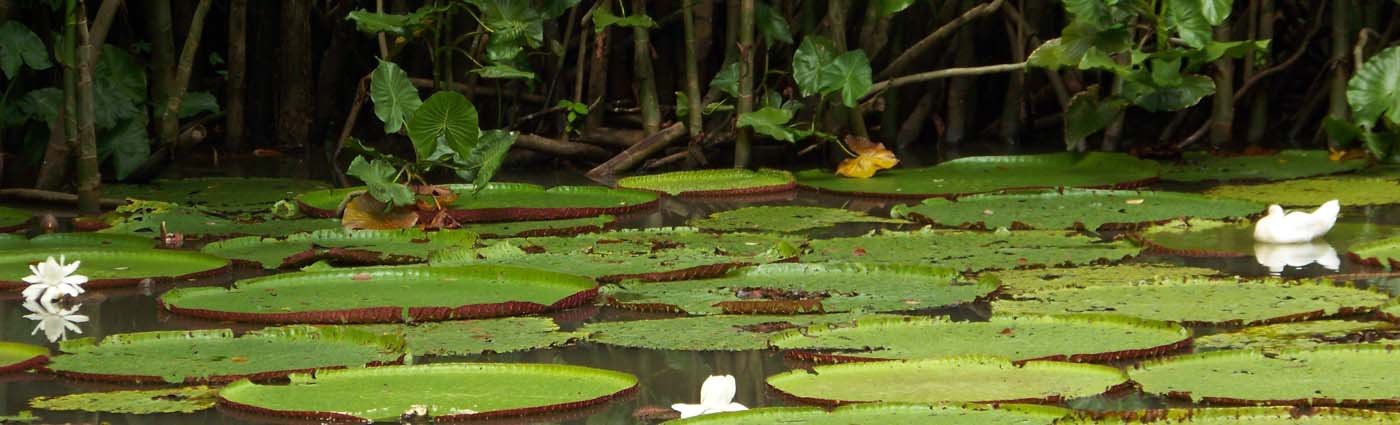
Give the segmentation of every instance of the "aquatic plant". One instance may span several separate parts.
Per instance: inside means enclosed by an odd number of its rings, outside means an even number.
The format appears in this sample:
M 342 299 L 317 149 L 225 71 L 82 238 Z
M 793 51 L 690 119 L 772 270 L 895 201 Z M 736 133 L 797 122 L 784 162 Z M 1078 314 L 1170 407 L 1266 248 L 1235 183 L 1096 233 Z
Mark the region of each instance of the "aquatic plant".
M 44 261 L 28 267 L 32 274 L 21 279 L 29 285 L 21 292 L 27 302 L 33 302 L 37 301 L 49 307 L 53 306 L 52 301 L 65 296 L 76 296 L 85 292 L 81 285 L 88 281 L 87 276 L 75 274 L 81 263 L 78 259 L 65 265 L 65 256 L 61 255 L 57 261 L 51 255 Z
M 748 410 L 746 406 L 732 401 L 736 392 L 735 378 L 731 375 L 711 375 L 703 382 L 700 392 L 700 400 L 699 404 L 676 403 L 671 406 L 673 410 L 680 412 L 682 418 L 687 418 L 709 414 Z

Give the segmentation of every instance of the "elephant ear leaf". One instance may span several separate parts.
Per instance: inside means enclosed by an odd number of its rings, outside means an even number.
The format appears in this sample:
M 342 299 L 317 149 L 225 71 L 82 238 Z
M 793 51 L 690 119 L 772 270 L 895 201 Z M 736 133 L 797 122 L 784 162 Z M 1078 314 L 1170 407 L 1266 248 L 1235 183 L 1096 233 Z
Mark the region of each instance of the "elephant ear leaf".
M 414 114 L 413 118 L 408 123 L 408 132 L 418 158 L 423 159 L 431 158 L 438 149 L 438 144 L 443 143 L 447 149 L 455 153 L 461 158 L 467 158 L 480 137 L 477 110 L 466 97 L 459 93 L 448 91 L 440 91 L 431 96 Z
M 1348 83 L 1347 99 L 1355 115 L 1356 122 L 1365 129 L 1374 128 L 1377 120 L 1383 117 L 1393 124 L 1400 124 L 1400 47 L 1392 47 L 1382 51 L 1365 62 Z
M 465 161 L 465 165 L 459 173 L 460 177 L 473 183 L 475 191 L 479 192 L 490 182 L 502 164 L 508 151 L 518 137 L 518 133 L 500 130 L 489 130 L 482 133 L 478 142 L 473 148 Z
M 375 114 L 385 125 L 385 132 L 390 134 L 397 133 L 404 127 L 423 103 L 416 89 L 412 84 L 406 72 L 391 61 L 381 61 L 371 76 L 370 96 L 373 102 Z

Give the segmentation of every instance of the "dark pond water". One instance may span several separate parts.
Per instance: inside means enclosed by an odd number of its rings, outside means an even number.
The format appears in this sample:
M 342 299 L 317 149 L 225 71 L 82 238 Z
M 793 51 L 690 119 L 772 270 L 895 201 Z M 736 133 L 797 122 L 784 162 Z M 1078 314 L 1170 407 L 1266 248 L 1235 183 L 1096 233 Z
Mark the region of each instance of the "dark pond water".
M 736 401 L 752 407 L 783 405 L 789 402 L 764 390 L 764 377 L 805 365 L 790 362 L 774 351 L 718 352 L 685 352 L 618 348 L 582 342 L 568 347 L 502 355 L 427 358 L 424 362 L 482 361 L 564 363 L 624 371 L 637 375 L 641 383 L 636 397 L 586 411 L 572 412 L 565 417 L 531 419 L 522 423 L 619 424 L 638 423 L 632 412 L 643 406 L 665 407 L 677 402 L 697 402 L 701 382 L 710 374 L 733 374 L 739 380 Z M 91 291 L 78 300 L 91 321 L 83 326 L 83 336 L 99 337 L 119 333 L 156 330 L 220 328 L 252 329 L 234 324 L 196 320 L 167 314 L 158 309 L 154 297 L 171 288 L 169 284 L 152 287 Z M 9 415 L 28 409 L 27 401 L 33 397 L 81 392 L 132 388 L 61 379 L 37 374 L 0 375 L 0 414 Z M 195 414 L 169 415 L 135 415 L 40 412 L 46 423 L 176 424 L 199 423 L 227 424 L 268 423 L 267 418 L 241 416 L 237 413 L 214 409 Z M 683 224 L 689 218 L 746 205 L 732 202 L 702 202 L 666 199 L 656 211 L 620 218 L 624 227 L 651 227 Z M 841 207 L 885 216 L 893 203 L 875 200 L 838 197 L 800 191 L 763 203 Z M 1180 404 L 1134 391 L 1111 395 L 1066 401 L 1062 406 L 1093 410 L 1124 410 L 1171 406 Z M 17 294 L 7 294 L 0 301 L 0 339 L 44 345 L 43 334 L 30 336 L 34 323 L 21 317 L 25 312 Z M 1269 273 L 1251 257 L 1220 259 L 1197 259 L 1159 256 L 1138 258 L 1129 262 L 1159 262 L 1207 267 L 1233 274 L 1258 277 Z M 590 307 L 557 313 L 554 319 L 567 330 L 588 322 L 628 317 L 625 313 Z M 1400 224 L 1400 206 L 1344 209 L 1344 221 Z M 552 185 L 589 183 L 575 172 L 557 172 L 544 175 L 507 175 L 504 180 Z M 986 305 L 972 305 L 941 313 L 967 320 L 980 320 L 990 313 Z M 1287 277 L 1301 277 L 1334 273 L 1315 265 L 1285 271 Z M 1360 284 L 1377 285 L 1393 293 L 1400 289 L 1400 278 L 1361 280 Z M 274 174 L 300 176 L 294 169 L 274 166 L 247 170 L 246 174 Z M 835 234 L 862 234 L 873 227 L 851 225 L 835 229 Z M 228 285 L 237 277 L 226 276 L 193 283 L 197 285 Z M 1359 272 L 1359 268 L 1343 258 L 1341 273 Z M 1179 186 L 1158 188 L 1176 190 L 1196 190 L 1200 187 Z M 829 230 L 821 236 L 833 236 Z

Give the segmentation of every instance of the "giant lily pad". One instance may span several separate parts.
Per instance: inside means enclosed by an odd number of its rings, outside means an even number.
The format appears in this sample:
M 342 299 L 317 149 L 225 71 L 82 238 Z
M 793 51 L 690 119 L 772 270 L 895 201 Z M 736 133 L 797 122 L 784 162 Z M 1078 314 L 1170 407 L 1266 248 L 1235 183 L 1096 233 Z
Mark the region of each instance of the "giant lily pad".
M 43 347 L 20 343 L 0 341 L 0 374 L 22 371 L 41 365 L 48 361 L 49 353 L 48 349 Z
M 163 223 L 168 232 L 179 233 L 188 237 L 213 237 L 245 235 L 270 236 L 327 229 L 337 229 L 342 227 L 338 220 L 318 218 L 284 219 L 263 217 L 244 219 L 231 219 L 208 213 L 197 208 L 156 201 L 139 201 L 121 207 L 103 218 L 107 227 L 98 232 L 105 233 L 123 233 L 158 236 Z
M 881 218 L 846 209 L 805 206 L 758 206 L 718 212 L 703 218 L 691 220 L 690 224 L 695 227 L 711 231 L 762 231 L 787 233 L 828 227 L 846 223 L 874 223 L 907 224 L 904 220 Z
M 1372 205 L 1400 203 L 1400 182 L 1393 178 L 1353 176 L 1335 176 L 1293 180 L 1254 185 L 1222 185 L 1206 191 L 1204 195 L 1211 197 L 1237 199 L 1266 203 L 1313 208 L 1332 199 L 1337 199 L 1344 206 Z
M 795 370 L 771 376 L 766 380 L 772 389 L 805 402 L 828 404 L 878 401 L 920 403 L 959 402 L 1032 402 L 1055 401 L 1097 395 L 1128 386 L 1127 375 L 1117 368 L 1092 364 L 1043 361 L 1033 361 L 1017 364 L 1004 358 L 981 356 L 964 356 L 921 360 L 882 362 L 867 362 L 817 366 L 809 370 Z
M 963 270 L 1008 269 L 1043 266 L 1098 263 L 1119 260 L 1136 254 L 1141 250 L 1126 241 L 1103 242 L 1099 239 L 1060 231 L 1027 230 L 996 232 L 953 231 L 924 229 L 912 232 L 887 232 L 857 237 L 818 240 L 810 242 L 810 253 L 803 254 L 802 259 L 809 262 L 832 261 L 875 263 L 900 263 L 929 264 Z
M 27 249 L 0 251 L 0 276 L 16 279 L 29 274 L 28 265 L 43 261 L 50 256 L 57 258 L 61 256 L 70 261 L 82 261 L 78 273 L 90 278 L 84 288 L 99 288 L 135 285 L 145 280 L 157 282 L 190 279 L 214 275 L 228 271 L 229 260 L 197 252 L 168 250 L 135 249 L 59 248 Z M 0 280 L 0 289 L 6 288 L 17 289 L 28 285 L 20 280 Z
M 419 266 L 354 268 L 290 273 L 241 280 L 231 289 L 213 287 L 179 288 L 163 294 L 158 301 L 162 307 L 174 313 L 211 319 L 271 323 L 372 323 L 466 319 L 529 314 L 576 306 L 590 301 L 597 292 L 592 280 L 567 274 L 511 267 L 483 265 L 459 267 L 435 267 Z
M 262 414 L 296 417 L 321 421 L 394 421 L 415 405 L 429 406 L 427 415 L 438 421 L 451 421 L 525 415 L 572 409 L 605 403 L 613 399 L 628 396 L 636 390 L 637 378 L 627 373 L 577 366 L 547 364 L 445 363 L 319 372 L 314 376 L 298 374 L 287 385 L 258 385 L 244 380 L 230 385 L 219 392 L 220 403 L 231 408 L 249 410 Z
M 1039 290 L 1071 288 L 1079 288 L 1110 285 L 1132 285 L 1148 283 L 1163 279 L 1174 279 L 1205 277 L 1220 274 L 1216 270 L 1205 268 L 1142 263 L 1133 263 L 1107 266 L 1088 266 L 1069 268 L 1008 270 L 995 272 L 1002 284 L 1002 293 L 1016 295 Z
M 408 351 L 415 355 L 470 355 L 486 353 L 503 353 L 550 347 L 566 344 L 570 341 L 583 338 L 587 334 L 580 332 L 562 332 L 553 320 L 545 317 L 509 317 L 504 318 L 458 321 L 436 322 L 407 325 L 362 325 L 355 328 L 382 334 L 402 334 Z
M 627 309 L 655 310 L 696 314 L 749 314 L 753 313 L 780 314 L 806 312 L 893 311 L 930 309 L 972 302 L 988 296 L 998 289 L 997 279 L 968 280 L 952 269 L 923 266 L 844 264 L 771 264 L 738 270 L 722 278 L 658 283 L 625 283 L 606 287 L 601 291 L 609 305 Z
M 1353 171 L 1366 167 L 1367 163 L 1364 159 L 1339 161 L 1330 160 L 1329 152 L 1321 150 L 1284 150 L 1271 155 L 1237 156 L 1219 156 L 1201 152 L 1187 152 L 1179 162 L 1165 164 L 1161 178 L 1168 181 L 1189 182 L 1212 181 L 1268 180 L 1281 180 L 1341 173 Z
M 657 196 L 650 192 L 589 186 L 562 186 L 546 189 L 537 185 L 518 183 L 491 183 L 474 194 L 475 186 L 469 184 L 441 185 L 459 195 L 448 207 L 450 216 L 461 222 L 544 220 L 588 217 L 606 214 L 619 214 L 648 209 L 656 206 Z M 339 206 L 348 194 L 365 190 L 363 186 L 306 193 L 297 197 L 297 201 L 303 212 L 316 217 L 335 217 Z
M 1017 228 L 1110 230 L 1136 228 L 1146 224 L 1185 217 L 1196 217 L 1216 219 L 1243 218 L 1262 213 L 1266 205 L 1246 201 L 1218 200 L 1187 193 L 1092 190 L 1068 190 L 1032 193 L 971 195 L 953 200 L 938 198 L 924 200 L 922 204 L 913 207 L 898 205 L 891 210 L 892 215 L 931 224 L 978 229 Z
M 866 179 L 843 178 L 824 170 L 808 170 L 796 174 L 800 186 L 821 191 L 870 196 L 908 198 L 950 197 L 1003 190 L 1059 187 L 1124 189 L 1141 186 L 1156 181 L 1159 166 L 1153 162 L 1118 153 L 1065 153 L 1054 154 L 968 157 L 950 161 L 932 167 L 894 169 Z
M 5 233 L 23 230 L 32 218 L 32 214 L 28 211 L 19 209 L 0 206 L 0 233 Z
M 1369 410 L 1321 407 L 1307 408 L 1273 407 L 1242 407 L 1238 408 L 1219 408 L 1152 410 L 1117 412 L 1088 412 L 1074 414 L 1055 423 L 1065 425 L 1120 424 L 1169 424 L 1236 425 L 1240 424 L 1261 425 L 1349 425 L 1388 424 L 1400 422 L 1400 413 L 1394 413 Z
M 1222 256 L 1247 256 L 1256 254 L 1256 245 L 1269 249 L 1268 244 L 1256 244 L 1253 238 L 1254 223 L 1248 222 L 1225 222 L 1210 220 L 1177 220 L 1146 228 L 1135 237 L 1146 245 L 1151 252 L 1176 255 L 1213 257 Z M 1372 223 L 1340 222 L 1322 239 L 1338 252 L 1344 252 L 1353 244 L 1400 235 L 1400 226 Z
M 63 411 L 82 411 L 104 413 L 134 414 L 175 413 L 192 413 L 210 408 L 215 405 L 217 390 L 204 386 L 194 386 L 181 388 L 148 390 L 133 390 L 71 394 L 53 397 L 39 397 L 29 400 L 30 407 L 39 409 Z
M 615 217 L 608 215 L 567 219 L 506 222 L 472 223 L 462 226 L 463 229 L 474 232 L 484 238 L 529 237 L 550 236 L 561 236 L 602 231 L 614 223 Z
M 157 241 L 151 237 L 133 235 L 81 232 L 83 233 L 55 233 L 38 235 L 26 241 L 22 239 L 0 242 L 0 249 L 43 249 L 66 248 L 101 248 L 124 249 L 142 249 L 155 248 Z
M 1348 256 L 1364 264 L 1386 267 L 1390 269 L 1400 269 L 1400 237 L 1392 237 L 1381 240 L 1376 240 L 1357 244 L 1352 246 Z
M 1249 350 L 1220 351 L 1182 356 L 1144 363 L 1130 371 L 1133 380 L 1139 383 L 1146 392 L 1209 403 L 1272 405 L 1400 405 L 1400 382 L 1384 371 L 1400 369 L 1400 353 L 1393 346 L 1361 344 L 1268 352 Z
M 66 341 L 60 347 L 65 354 L 54 357 L 44 370 L 72 378 L 119 382 L 148 383 L 223 383 L 245 378 L 266 379 L 282 377 L 293 372 L 332 367 L 357 367 L 401 361 L 402 337 L 385 336 L 339 327 L 312 328 L 304 327 L 271 328 L 235 337 L 231 330 L 163 331 L 111 335 L 98 342 L 93 337 Z
M 1367 342 L 1382 339 L 1400 338 L 1400 327 L 1388 322 L 1365 322 L 1345 320 L 1322 320 L 1291 323 L 1284 323 L 1245 328 L 1237 331 L 1197 337 L 1193 343 L 1197 351 L 1214 351 L 1234 349 L 1251 349 L 1273 351 L 1291 348 L 1307 348 L 1340 343 L 1359 342 Z
M 202 252 L 268 268 L 293 268 L 323 260 L 346 264 L 364 265 L 421 263 L 427 261 L 429 254 L 437 250 L 450 247 L 471 247 L 476 239 L 476 234 L 468 231 L 450 230 L 427 232 L 416 229 L 394 230 L 359 230 L 330 229 L 313 232 L 293 234 L 282 237 L 242 237 L 211 243 L 203 247 Z
M 1380 292 L 1333 284 L 1327 281 L 1315 282 L 1288 282 L 1271 279 L 1260 280 L 1200 279 L 1172 280 L 1136 285 L 1120 285 L 1048 290 L 1025 293 L 1013 299 L 993 301 L 992 310 L 1002 314 L 1052 314 L 1109 313 L 1152 320 L 1172 321 L 1189 324 L 1232 325 L 1255 325 L 1292 321 L 1370 311 L 1386 303 L 1390 297 Z M 1202 308 L 1223 305 L 1229 308 Z
M 430 262 L 435 265 L 488 264 L 515 265 L 591 277 L 603 282 L 616 282 L 628 279 L 651 281 L 674 280 L 716 276 L 734 268 L 789 259 L 798 254 L 792 246 L 797 240 L 767 235 L 740 233 L 714 234 L 702 233 L 690 228 L 654 228 L 642 230 L 626 230 L 569 237 L 550 237 L 505 239 L 480 249 L 445 249 L 432 256 Z
M 698 351 L 741 351 L 767 348 L 769 338 L 779 331 L 813 325 L 848 322 L 860 317 L 873 317 L 844 313 L 839 314 L 770 316 L 766 315 L 725 315 L 590 323 L 580 330 L 589 334 L 589 341 L 616 346 L 665 350 Z
M 757 194 L 790 190 L 795 187 L 793 174 L 785 171 L 766 169 L 757 170 L 735 169 L 713 169 L 685 171 L 622 178 L 617 181 L 618 187 L 647 190 L 665 193 L 675 196 L 712 196 Z
M 1070 410 L 1052 406 L 1005 404 L 996 406 L 972 404 L 951 404 L 935 405 L 904 403 L 862 403 L 842 406 L 830 411 L 815 407 L 782 407 L 762 408 L 736 412 L 709 414 L 665 423 L 672 425 L 748 425 L 771 424 L 812 425 L 889 424 L 926 425 L 1048 425 L 1069 414 Z
M 825 362 L 916 359 L 968 355 L 991 355 L 1019 360 L 1048 359 L 1093 362 L 1152 356 L 1180 350 L 1191 344 L 1191 331 L 1178 325 L 1112 316 L 1031 316 L 1019 317 L 997 316 L 986 322 L 962 322 L 936 318 L 864 319 L 847 326 L 816 326 L 803 330 L 788 331 L 769 339 L 772 346 L 788 350 L 789 357 Z
M 327 189 L 329 185 L 318 181 L 277 178 L 208 177 L 201 178 L 161 179 L 150 184 L 136 185 L 104 185 L 103 190 L 105 196 L 176 203 L 224 213 L 241 213 L 266 211 L 278 201 L 291 199 L 298 193 Z

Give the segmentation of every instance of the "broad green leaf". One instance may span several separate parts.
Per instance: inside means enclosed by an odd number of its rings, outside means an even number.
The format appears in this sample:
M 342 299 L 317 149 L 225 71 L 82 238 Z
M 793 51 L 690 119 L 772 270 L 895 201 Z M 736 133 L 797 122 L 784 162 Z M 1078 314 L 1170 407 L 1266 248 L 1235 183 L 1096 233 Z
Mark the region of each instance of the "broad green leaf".
M 179 114 L 180 118 L 188 118 L 203 113 L 218 113 L 220 110 L 218 100 L 211 92 L 188 92 L 181 102 Z
M 595 32 L 601 32 L 609 26 L 646 28 L 653 28 L 657 25 L 651 17 L 644 15 L 631 15 L 623 17 L 616 16 L 609 10 L 600 8 L 593 11 L 592 16 Z
M 1269 155 L 1229 155 L 1223 156 L 1202 152 L 1187 152 L 1177 161 L 1165 163 L 1161 179 L 1181 182 L 1222 181 L 1275 181 L 1342 173 L 1358 170 L 1366 167 L 1368 161 L 1362 160 L 1333 161 L 1326 150 L 1294 150 L 1288 149 Z M 1325 118 L 1323 124 L 1327 131 L 1352 132 L 1359 138 L 1360 129 L 1344 121 Z
M 440 91 L 431 96 L 414 114 L 413 118 L 408 123 L 408 132 L 418 158 L 423 159 L 431 157 L 436 150 L 438 143 L 443 143 L 461 158 L 466 158 L 477 143 L 481 133 L 478 124 L 478 115 L 476 109 L 466 97 L 459 93 L 450 91 Z
M 1387 178 L 1344 175 L 1282 181 L 1259 185 L 1223 185 L 1208 190 L 1204 193 L 1209 196 L 1251 200 L 1259 202 L 1276 203 L 1288 206 L 1315 206 L 1332 199 L 1339 199 L 1342 204 L 1351 206 L 1364 205 L 1376 205 L 1400 203 L 1400 183 L 1393 178 Z
M 105 158 L 110 158 L 115 171 L 117 180 L 124 180 L 151 156 L 150 143 L 146 129 L 146 118 L 142 115 L 136 118 L 124 120 L 115 127 L 102 132 L 98 140 L 99 154 Z
M 428 355 L 476 355 L 488 353 L 504 353 L 556 347 L 566 345 L 572 340 L 580 340 L 586 337 L 586 333 L 574 331 L 563 332 L 550 317 L 508 317 L 504 318 L 425 323 L 409 325 L 387 324 L 354 326 L 354 329 L 388 335 L 403 334 L 407 350 L 417 356 Z
M 732 98 L 738 98 L 739 63 L 735 62 L 731 62 L 724 65 L 718 73 L 713 77 L 709 86 L 717 88 L 728 95 Z
M 1125 75 L 1132 72 L 1128 66 L 1120 63 L 1108 54 L 1097 48 L 1091 47 L 1080 60 L 1077 67 L 1082 70 L 1091 70 L 1098 69 L 1108 71 L 1118 75 Z
M 1348 82 L 1347 99 L 1355 115 L 1355 122 L 1364 129 L 1370 130 L 1376 126 L 1376 121 L 1383 117 L 1391 124 L 1400 124 L 1400 47 L 1392 47 L 1384 50 L 1367 60 Z
M 1366 130 L 1361 127 L 1350 122 L 1331 116 L 1327 116 L 1323 118 L 1322 125 L 1330 140 L 1341 146 L 1348 146 L 1355 141 L 1362 138 Z
M 1046 68 L 1052 70 L 1057 70 L 1066 66 L 1075 66 L 1078 62 L 1072 62 L 1067 58 L 1068 52 L 1062 38 L 1055 38 L 1046 41 L 1031 52 L 1027 59 L 1027 65 L 1037 67 Z
M 1252 52 L 1259 55 L 1267 54 L 1270 44 L 1270 40 L 1249 40 L 1225 42 L 1212 41 L 1208 42 L 1204 48 L 1193 50 L 1187 53 L 1191 63 L 1188 67 L 1196 67 L 1209 63 L 1226 56 L 1239 59 Z
M 1167 20 L 1170 27 L 1175 30 L 1186 44 L 1197 49 L 1205 47 L 1209 42 L 1213 40 L 1212 23 L 1205 14 L 1203 3 L 1212 3 L 1218 0 L 1167 0 Z M 1228 11 L 1224 12 L 1228 15 Z
M 887 317 L 893 318 L 901 316 L 853 313 L 770 315 L 755 314 L 699 316 L 638 320 L 595 322 L 586 325 L 580 330 L 589 334 L 588 341 L 612 346 L 681 351 L 736 351 L 761 350 L 769 348 L 768 341 L 778 330 L 797 327 L 818 326 L 852 321 L 858 318 Z
M 1264 212 L 1265 204 L 1243 201 L 1212 199 L 1194 193 L 1129 191 L 1090 189 L 1062 189 L 1053 191 L 998 194 L 981 194 L 959 197 L 956 202 L 941 198 L 931 198 L 916 206 L 897 205 L 891 212 L 892 216 L 913 218 L 917 221 L 949 227 L 993 229 L 1019 227 L 1042 229 L 1085 229 L 1091 231 L 1137 228 L 1154 223 L 1184 217 L 1216 219 L 1243 219 Z
M 809 369 L 798 369 L 771 376 L 766 380 L 771 389 L 783 394 L 811 400 L 839 401 L 845 403 L 876 401 L 921 403 L 958 402 L 979 402 L 1055 400 L 1094 396 L 1118 387 L 1128 381 L 1127 374 L 1115 367 L 1089 364 L 1045 361 L 1033 361 L 1017 364 L 1006 358 L 987 356 L 962 356 L 946 358 L 915 360 L 900 362 L 866 362 L 816 366 Z
M 878 15 L 885 16 L 894 14 L 904 10 L 914 4 L 915 0 L 875 0 L 873 3 Z
M 1052 154 L 968 157 L 945 162 L 936 166 L 917 168 L 898 168 L 882 172 L 871 178 L 861 179 L 840 178 L 825 170 L 808 170 L 797 173 L 798 183 L 805 187 L 838 193 L 907 198 L 923 198 L 957 196 L 1011 189 L 1071 187 L 1088 188 L 1109 186 L 1123 188 L 1137 187 L 1157 178 L 1160 169 L 1156 163 L 1123 154 L 1098 152 L 1078 153 L 1063 152 Z
M 793 60 L 793 77 L 800 90 L 802 96 L 809 96 L 820 93 L 824 94 L 831 91 L 824 82 L 824 69 L 834 60 L 836 55 L 834 45 L 830 40 L 820 36 L 807 35 L 794 53 Z M 737 64 L 734 74 L 737 82 Z
M 10 80 L 17 78 L 21 65 L 26 65 L 31 69 L 41 71 L 49 68 L 53 65 L 49 58 L 47 49 L 39 37 L 17 19 L 10 19 L 0 26 L 0 71 L 3 71 L 5 77 Z
M 22 111 L 30 117 L 45 123 L 50 123 L 57 119 L 60 107 L 63 101 L 62 89 L 50 87 L 34 90 L 26 93 L 20 102 L 20 107 Z
M 617 214 L 648 208 L 658 199 L 655 193 L 637 190 L 615 189 L 597 186 L 559 186 L 547 189 L 536 185 L 520 183 L 498 183 L 490 184 L 474 196 L 462 196 L 450 205 L 450 209 L 476 219 L 469 220 L 462 216 L 458 221 L 507 221 L 520 219 L 519 214 L 529 212 L 531 219 L 550 219 L 588 216 L 600 214 Z M 349 193 L 366 190 L 365 186 L 306 192 L 296 197 L 297 204 L 310 216 L 333 217 L 339 205 Z M 462 193 L 477 190 L 470 184 L 447 184 L 442 186 L 457 193 Z M 502 211 L 506 213 L 494 213 L 490 211 Z
M 1083 22 L 1098 27 L 1106 27 L 1113 24 L 1110 9 L 1112 3 L 1117 3 L 1117 1 L 1105 0 L 1064 0 L 1064 7 L 1069 14 L 1077 21 Z
M 1206 20 L 1213 26 L 1220 25 L 1226 22 L 1231 13 L 1233 5 L 1233 0 L 1194 0 L 1199 2 L 1199 9 Z
M 1155 82 L 1153 77 L 1144 78 L 1140 75 L 1135 75 L 1131 78 L 1125 80 L 1122 95 L 1138 106 L 1153 112 L 1172 111 L 1188 108 L 1200 102 L 1201 99 L 1214 93 L 1215 89 L 1214 81 L 1208 77 L 1197 75 L 1185 75 L 1175 74 L 1181 77 L 1179 84 L 1163 85 Z M 1154 72 L 1154 76 L 1163 74 Z
M 1122 114 L 1127 105 L 1126 101 L 1116 98 L 1111 98 L 1104 100 L 1099 99 L 1097 86 L 1093 86 L 1075 95 L 1071 100 L 1064 114 L 1064 141 L 1067 149 L 1074 150 L 1089 136 L 1107 127 Z
M 483 78 L 494 79 L 522 79 L 531 80 L 535 78 L 536 74 L 530 71 L 521 70 L 511 66 L 502 64 L 494 64 L 474 69 L 471 72 L 481 75 Z
M 109 45 L 105 46 L 93 72 L 94 118 L 96 127 L 103 129 L 114 127 L 122 120 L 131 118 L 144 113 L 147 100 L 147 81 L 144 66 L 138 60 L 125 50 Z
M 89 278 L 87 287 L 135 286 L 145 278 L 157 282 L 164 282 L 219 274 L 229 266 L 229 260 L 197 252 L 177 250 L 160 250 L 145 248 L 115 248 L 110 246 L 88 247 L 76 247 L 61 240 L 58 246 L 8 250 L 0 251 L 0 284 L 12 287 L 23 284 L 18 279 L 26 275 L 29 265 L 44 261 L 48 256 L 64 256 L 71 261 L 82 261 L 81 274 Z M 96 237 L 114 239 L 123 235 L 104 235 Z
M 142 185 L 103 185 L 104 196 L 168 202 L 229 215 L 254 214 L 267 212 L 276 202 L 288 199 L 301 192 L 325 189 L 330 186 L 321 181 L 282 178 L 234 177 L 205 177 L 195 178 L 187 177 L 178 179 L 159 179 Z
M 1017 404 L 1002 404 L 995 406 L 971 404 L 952 404 L 930 405 L 906 403 L 858 403 L 839 407 L 833 410 L 819 407 L 764 407 L 735 412 L 714 413 L 668 422 L 667 425 L 728 425 L 761 424 L 844 425 L 859 424 L 944 425 L 963 424 L 996 425 L 1048 425 L 1071 413 L 1068 409 L 1049 406 Z
M 487 186 L 501 165 L 510 148 L 517 139 L 518 133 L 509 131 L 497 130 L 490 130 L 482 133 L 480 140 L 472 149 L 465 161 L 466 166 L 461 175 L 464 179 L 471 181 L 476 188 L 473 193 L 478 192 Z
M 1210 402 L 1228 400 L 1235 404 L 1280 404 L 1285 401 L 1304 400 L 1327 400 L 1349 405 L 1372 405 L 1400 398 L 1400 384 L 1387 371 L 1400 367 L 1400 352 L 1385 344 L 1351 344 L 1309 349 L 1291 349 L 1272 352 L 1253 350 L 1232 350 L 1173 357 L 1144 363 L 1130 370 L 1132 379 L 1140 384 L 1145 392 L 1189 399 L 1194 402 Z M 1387 420 L 1379 420 L 1374 423 L 1391 422 Z
M 1326 346 L 1351 341 L 1367 341 L 1375 339 L 1393 339 L 1398 336 L 1396 324 L 1382 321 L 1320 320 L 1293 322 L 1246 328 L 1232 332 L 1213 334 L 1196 338 L 1192 345 L 1197 352 L 1236 349 L 1254 349 L 1275 352 L 1291 348 L 1309 348 Z
M 574 7 L 580 3 L 580 0 L 545 0 L 541 12 L 546 19 L 552 19 L 561 15 L 570 8 Z
M 389 134 L 398 133 L 409 121 L 422 104 L 417 88 L 413 86 L 406 72 L 393 62 L 381 60 L 371 76 L 371 98 L 374 103 L 376 116 L 385 124 L 385 132 Z
M 843 53 L 835 58 L 832 62 L 822 69 L 820 79 L 826 89 L 823 94 L 840 90 L 843 104 L 849 107 L 855 107 L 863 96 L 868 93 L 873 83 L 871 66 L 864 52 L 860 50 L 854 50 Z
M 382 160 L 365 161 L 362 156 L 357 156 L 349 166 L 346 173 L 351 176 L 358 178 L 366 183 L 368 193 L 378 201 L 393 205 L 410 205 L 414 203 L 414 197 L 412 191 L 406 186 L 396 181 L 397 170 L 393 166 Z
M 424 6 L 413 13 L 407 14 L 393 14 L 379 13 L 363 10 L 358 10 L 349 12 L 346 19 L 355 22 L 358 31 L 368 34 L 373 34 L 383 32 L 398 35 L 412 35 L 412 30 L 424 26 L 429 15 L 446 10 L 444 6 Z
M 765 107 L 757 111 L 740 114 L 737 121 L 737 127 L 748 127 L 759 133 L 769 136 L 775 139 L 790 142 L 796 142 L 793 132 L 785 126 L 793 117 L 793 113 L 783 109 L 771 107 Z
M 809 242 L 809 249 L 801 257 L 804 262 L 860 262 L 870 264 L 920 264 L 954 268 L 963 271 L 1074 264 L 1087 264 L 1120 260 L 1137 254 L 1142 250 L 1127 241 L 1104 242 L 1095 237 L 1091 238 L 1058 230 L 1022 230 L 999 232 L 981 232 L 938 230 L 922 230 L 909 232 L 885 232 L 863 236 L 816 240 Z
M 1197 278 L 1218 275 L 1218 271 L 1214 269 L 1138 262 L 1107 266 L 1084 266 L 1072 268 L 1055 268 L 1006 270 L 994 272 L 1002 284 L 1002 294 L 1014 297 L 1033 292 L 1048 290 L 1105 286 L 1131 286 L 1148 284 L 1165 279 L 1174 279 Z
M 755 18 L 758 31 L 764 39 L 765 44 L 773 46 L 775 41 L 790 44 L 794 41 L 788 24 L 786 20 L 780 12 L 765 2 L 760 1 L 755 3 Z
M 1095 48 L 1107 54 L 1115 54 L 1129 50 L 1132 45 L 1131 35 L 1125 29 L 1119 28 L 1105 29 L 1075 21 L 1069 24 L 1063 31 L 1058 43 L 1036 60 L 1036 63 L 1057 64 L 1061 66 L 1077 66 L 1090 48 Z
M 658 174 L 633 176 L 617 180 L 618 187 L 648 190 L 662 192 L 677 196 L 693 192 L 708 192 L 712 194 L 729 191 L 741 194 L 783 190 L 790 188 L 793 183 L 793 176 L 786 171 L 767 169 L 754 170 L 738 169 L 711 169 L 670 172 Z
M 40 409 L 59 411 L 80 411 L 104 413 L 133 414 L 176 413 L 192 413 L 214 407 L 217 400 L 217 390 L 206 386 L 196 386 L 170 389 L 109 391 L 70 394 L 50 397 L 39 397 L 29 400 L 29 406 Z
M 1362 139 L 1366 147 L 1376 158 L 1383 159 L 1390 158 L 1391 154 L 1400 143 L 1400 134 L 1389 132 L 1368 132 L 1362 134 Z
M 409 264 L 426 262 L 431 252 L 448 247 L 470 246 L 476 241 L 476 234 L 462 230 L 445 230 L 428 232 L 416 229 L 372 230 L 349 230 L 338 228 L 268 237 L 249 236 L 223 240 L 205 245 L 200 251 L 208 254 L 255 264 L 263 268 L 294 268 L 318 261 L 326 261 L 338 264 Z

